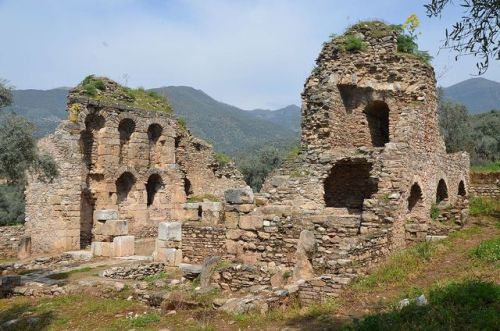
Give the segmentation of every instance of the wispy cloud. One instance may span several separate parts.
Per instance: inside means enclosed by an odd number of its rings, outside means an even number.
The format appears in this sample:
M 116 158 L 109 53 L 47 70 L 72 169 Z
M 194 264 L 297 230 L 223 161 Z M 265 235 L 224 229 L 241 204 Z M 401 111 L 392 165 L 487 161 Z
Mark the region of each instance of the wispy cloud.
M 188 0 L 184 1 L 136 0 L 45 0 L 0 0 L 0 29 L 10 32 L 3 37 L 0 53 L 0 75 L 8 79 L 19 88 L 45 88 L 74 85 L 86 75 L 92 73 L 103 74 L 120 81 L 127 73 L 129 85 L 151 87 L 167 85 L 188 85 L 202 89 L 218 99 L 246 108 L 273 108 L 299 102 L 303 83 L 310 71 L 323 42 L 330 33 L 340 33 L 347 25 L 366 18 L 381 18 L 394 23 L 401 22 L 411 13 L 416 12 L 422 19 L 421 46 L 436 56 L 434 63 L 442 85 L 448 85 L 470 77 L 475 71 L 473 59 L 464 58 L 457 64 L 447 50 L 436 55 L 445 30 L 459 15 L 458 9 L 448 11 L 448 16 L 441 20 L 425 18 L 422 1 L 407 2 L 395 0 L 368 1 L 286 0 Z M 500 77 L 499 63 L 494 63 L 487 76 L 491 78 Z

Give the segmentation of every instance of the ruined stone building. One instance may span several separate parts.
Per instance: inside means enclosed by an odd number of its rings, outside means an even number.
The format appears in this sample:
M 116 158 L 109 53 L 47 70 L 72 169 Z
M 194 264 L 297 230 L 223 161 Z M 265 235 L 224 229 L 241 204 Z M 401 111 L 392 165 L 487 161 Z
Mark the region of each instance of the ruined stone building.
M 221 198 L 226 187 L 244 185 L 241 177 L 231 164 L 223 166 L 219 165 L 209 144 L 192 136 L 173 116 L 167 104 L 144 91 L 136 91 L 134 96 L 129 90 L 105 78 L 90 78 L 90 84 L 98 82 L 97 96 L 89 97 L 83 84 L 71 91 L 68 98 L 69 119 L 61 123 L 55 133 L 43 139 L 39 145 L 41 149 L 54 157 L 59 169 L 59 176 L 51 183 L 46 183 L 34 176 L 30 182 L 26 192 L 26 233 L 30 235 L 34 252 L 53 252 L 86 248 L 94 241 L 101 242 L 113 241 L 115 235 L 133 235 L 135 239 L 156 237 L 158 222 L 170 219 L 182 219 L 184 210 L 181 206 L 189 197 L 206 195 Z M 104 222 L 109 220 L 114 224 L 103 227 Z
M 69 109 L 77 114 L 74 121 L 65 121 L 54 134 L 43 141 L 41 145 L 57 159 L 61 174 L 55 182 L 47 185 L 34 178 L 27 190 L 27 225 L 36 251 L 64 250 L 85 247 L 92 241 L 115 244 L 113 248 L 93 244 L 95 255 L 114 255 L 103 251 L 114 249 L 122 256 L 119 234 L 135 236 L 135 253 L 140 245 L 138 238 L 155 236 L 159 224 L 158 238 L 154 248 L 154 258 L 173 266 L 183 263 L 200 264 L 209 256 L 218 256 L 230 263 L 217 271 L 212 282 L 223 289 L 236 291 L 254 286 L 276 287 L 296 282 L 302 300 L 311 301 L 337 295 L 340 289 L 390 252 L 416 241 L 433 240 L 459 228 L 466 219 L 469 184 L 469 156 L 465 153 L 447 154 L 438 128 L 436 83 L 432 67 L 420 58 L 397 50 L 397 31 L 380 22 L 355 24 L 345 35 L 333 39 L 325 44 L 317 60 L 317 65 L 306 82 L 303 94 L 301 153 L 267 178 L 261 192 L 254 195 L 234 169 L 217 165 L 210 147 L 191 136 L 168 114 L 107 105 L 95 99 L 81 99 L 78 88 L 70 96 Z M 187 196 L 208 194 L 224 199 L 224 203 L 187 201 Z M 353 37 L 362 41 L 360 48 L 350 48 L 347 41 Z
M 469 156 L 465 153 L 447 154 L 438 128 L 436 83 L 432 67 L 416 55 L 397 52 L 397 32 L 381 22 L 355 25 L 347 33 L 325 44 L 317 60 L 317 66 L 306 81 L 303 94 L 301 152 L 296 159 L 289 161 L 266 180 L 261 193 L 254 195 L 247 189 L 226 190 L 224 223 L 216 227 L 186 222 L 176 229 L 183 233 L 169 238 L 181 249 L 183 262 L 200 263 L 208 256 L 218 255 L 237 264 L 224 268 L 214 276 L 214 282 L 223 289 L 236 290 L 247 289 L 256 285 L 274 287 L 297 281 L 301 300 L 312 301 L 337 295 L 339 290 L 372 264 L 391 252 L 415 241 L 434 240 L 461 226 L 467 215 Z M 362 40 L 362 49 L 346 50 L 346 41 L 350 35 Z

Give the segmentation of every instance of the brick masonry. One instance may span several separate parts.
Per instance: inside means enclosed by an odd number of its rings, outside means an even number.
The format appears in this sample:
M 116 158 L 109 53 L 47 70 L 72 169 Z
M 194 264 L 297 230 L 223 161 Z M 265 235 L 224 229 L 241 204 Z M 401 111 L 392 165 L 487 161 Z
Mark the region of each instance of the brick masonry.
M 17 256 L 19 244 L 21 240 L 24 235 L 24 225 L 15 225 L 11 226 L 0 226 L 0 257 L 6 258 L 15 257 Z

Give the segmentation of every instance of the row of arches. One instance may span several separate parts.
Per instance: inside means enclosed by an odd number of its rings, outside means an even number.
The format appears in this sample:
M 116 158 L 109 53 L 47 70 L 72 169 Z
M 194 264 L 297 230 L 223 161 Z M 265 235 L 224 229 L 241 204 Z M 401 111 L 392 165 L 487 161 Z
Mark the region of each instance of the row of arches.
M 135 186 L 137 181 L 134 175 L 130 172 L 124 172 L 115 182 L 116 186 L 117 204 L 120 204 L 126 201 L 130 193 Z M 151 206 L 154 202 L 157 194 L 164 186 L 163 180 L 159 174 L 153 174 L 149 176 L 149 177 L 145 185 L 145 189 L 147 194 L 147 207 Z
M 419 184 L 416 182 L 411 185 L 410 192 L 407 202 L 408 202 L 408 211 L 411 212 L 418 206 L 422 204 L 423 200 L 423 195 L 422 190 Z M 448 199 L 448 190 L 447 185 L 444 179 L 440 179 L 436 188 L 435 203 L 438 204 Z M 458 187 L 457 196 L 465 197 L 467 193 L 466 192 L 465 185 L 463 179 L 459 183 Z
M 89 170 L 96 169 L 97 157 L 98 134 L 105 126 L 105 119 L 102 115 L 91 113 L 85 119 L 85 128 L 81 134 L 81 142 L 84 162 Z M 136 131 L 136 124 L 134 120 L 130 118 L 124 118 L 119 122 L 117 130 L 118 130 L 120 146 L 119 155 L 119 164 L 123 164 L 124 160 L 128 159 L 129 144 L 132 139 L 133 135 Z M 150 150 L 149 153 L 149 159 L 150 163 L 156 163 L 155 156 L 157 154 L 155 150 L 163 133 L 163 128 L 160 124 L 154 123 L 149 125 L 147 132 Z

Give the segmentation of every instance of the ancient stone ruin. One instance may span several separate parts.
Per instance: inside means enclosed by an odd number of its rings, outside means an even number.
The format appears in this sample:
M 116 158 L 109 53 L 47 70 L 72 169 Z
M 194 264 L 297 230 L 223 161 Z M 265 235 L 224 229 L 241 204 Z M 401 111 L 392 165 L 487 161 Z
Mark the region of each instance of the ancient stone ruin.
M 241 176 L 232 164 L 220 166 L 209 144 L 192 136 L 173 116 L 167 104 L 156 99 L 144 92 L 135 97 L 126 89 L 107 79 L 95 79 L 103 84 L 96 97 L 88 97 L 82 85 L 71 91 L 68 98 L 69 120 L 63 122 L 54 133 L 40 142 L 40 148 L 52 155 L 58 163 L 59 175 L 52 183 L 47 183 L 36 177 L 32 178 L 26 192 L 26 232 L 31 236 L 33 252 L 52 252 L 83 249 L 94 243 L 93 248 L 96 255 L 117 256 L 134 254 L 134 240 L 138 246 L 149 245 L 140 240 L 156 237 L 158 225 L 161 221 L 184 218 L 185 210 L 183 206 L 189 198 L 208 196 L 212 200 L 221 199 L 227 187 L 244 185 Z M 200 209 L 195 213 L 208 213 L 211 211 Z M 149 105 L 145 100 L 151 99 Z
M 209 145 L 193 137 L 168 114 L 125 107 L 80 97 L 78 87 L 70 96 L 68 109 L 76 113 L 75 121 L 65 121 L 54 134 L 40 144 L 55 157 L 59 164 L 61 175 L 50 185 L 33 178 L 27 190 L 27 231 L 31 236 L 34 252 L 85 248 L 92 242 L 94 255 L 116 256 L 148 251 L 141 239 L 157 238 L 152 257 L 171 266 L 201 265 L 210 256 L 222 257 L 211 277 L 212 284 L 226 290 L 238 291 L 260 286 L 264 288 L 286 287 L 296 292 L 303 301 L 309 302 L 333 296 L 370 266 L 391 252 L 416 241 L 436 240 L 461 227 L 467 216 L 467 199 L 469 187 L 469 156 L 465 153 L 447 154 L 437 121 L 436 83 L 432 67 L 414 55 L 397 52 L 397 33 L 381 22 L 352 26 L 347 33 L 363 40 L 362 50 L 350 50 L 345 47 L 345 34 L 325 44 L 317 60 L 317 66 L 307 80 L 303 91 L 301 153 L 267 179 L 260 193 L 255 194 L 243 183 L 235 168 L 218 166 Z M 224 203 L 209 201 L 187 201 L 190 196 L 207 194 L 224 199 Z M 106 90 L 115 90 L 112 82 L 106 81 Z

